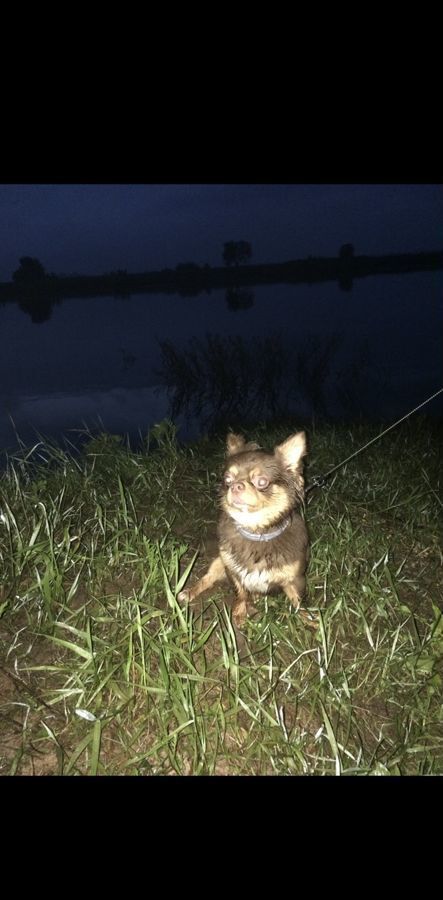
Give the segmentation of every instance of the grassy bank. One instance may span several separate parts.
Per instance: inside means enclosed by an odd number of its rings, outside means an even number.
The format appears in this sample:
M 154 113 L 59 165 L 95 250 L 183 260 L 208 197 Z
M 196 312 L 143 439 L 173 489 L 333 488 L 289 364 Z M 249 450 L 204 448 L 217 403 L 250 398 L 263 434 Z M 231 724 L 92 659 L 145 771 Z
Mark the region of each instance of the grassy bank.
M 325 488 L 310 492 L 306 516 L 313 546 L 308 579 L 311 604 L 321 612 L 318 633 L 306 628 L 283 596 L 257 599 L 257 611 L 240 634 L 230 623 L 229 589 L 220 588 L 193 609 L 182 609 L 174 600 L 192 566 L 192 580 L 215 554 L 216 488 L 225 448 L 222 439 L 178 449 L 170 431 L 159 432 L 159 448 L 136 454 L 109 435 L 90 441 L 79 455 L 43 445 L 10 458 L 0 482 L 0 774 L 328 774 L 430 774 L 443 772 L 443 610 L 442 501 L 439 491 L 440 433 L 418 418 L 393 431 L 335 476 Z M 373 427 L 335 428 L 310 428 L 309 474 L 322 474 L 378 432 Z M 270 447 L 289 434 L 286 429 L 254 430 L 254 436 Z

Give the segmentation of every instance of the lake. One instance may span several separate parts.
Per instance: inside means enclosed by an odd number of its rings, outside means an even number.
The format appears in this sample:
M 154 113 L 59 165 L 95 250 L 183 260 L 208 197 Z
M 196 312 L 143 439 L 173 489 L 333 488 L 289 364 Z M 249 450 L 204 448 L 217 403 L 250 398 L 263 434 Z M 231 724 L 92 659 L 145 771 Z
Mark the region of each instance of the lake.
M 170 413 L 167 391 L 161 386 L 158 371 L 162 364 L 161 341 L 167 341 L 183 351 L 193 337 L 204 340 L 207 333 L 241 338 L 257 349 L 257 365 L 262 339 L 274 334 L 295 366 L 290 377 L 280 373 L 279 394 L 287 388 L 286 407 L 304 417 L 320 411 L 308 383 L 317 377 L 322 414 L 333 418 L 362 416 L 376 420 L 394 420 L 443 385 L 443 272 L 436 271 L 355 279 L 351 291 L 342 290 L 337 283 L 257 286 L 252 295 L 228 299 L 224 289 L 189 298 L 173 294 L 143 294 L 120 298 L 110 296 L 61 300 L 33 322 L 29 308 L 12 302 L 0 305 L 0 447 L 17 447 L 16 432 L 26 444 L 35 442 L 37 432 L 57 440 L 72 429 L 102 429 L 121 434 L 145 434 L 150 426 Z M 180 435 L 186 438 L 199 432 L 197 419 L 186 425 L 182 417 Z M 443 403 L 440 396 L 427 407 L 429 415 L 442 415 Z M 323 360 L 321 373 L 308 365 L 314 353 Z M 305 390 L 297 388 L 296 378 L 306 381 Z

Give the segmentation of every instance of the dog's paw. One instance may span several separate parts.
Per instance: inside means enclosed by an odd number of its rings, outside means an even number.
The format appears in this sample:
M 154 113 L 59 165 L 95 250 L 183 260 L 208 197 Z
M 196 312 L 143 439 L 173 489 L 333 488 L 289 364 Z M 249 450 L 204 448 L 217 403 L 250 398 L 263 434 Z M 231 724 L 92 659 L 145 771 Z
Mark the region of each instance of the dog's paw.
M 181 603 L 189 603 L 191 599 L 191 593 L 189 589 L 185 589 L 185 590 L 180 591 L 177 596 L 177 600 Z
M 253 602 L 248 602 L 247 605 L 247 611 L 248 617 L 253 617 L 259 614 L 259 611 Z
M 305 625 L 313 629 L 317 629 L 319 626 L 319 616 L 315 613 L 310 610 L 305 608 L 299 607 L 298 614 L 301 618 Z

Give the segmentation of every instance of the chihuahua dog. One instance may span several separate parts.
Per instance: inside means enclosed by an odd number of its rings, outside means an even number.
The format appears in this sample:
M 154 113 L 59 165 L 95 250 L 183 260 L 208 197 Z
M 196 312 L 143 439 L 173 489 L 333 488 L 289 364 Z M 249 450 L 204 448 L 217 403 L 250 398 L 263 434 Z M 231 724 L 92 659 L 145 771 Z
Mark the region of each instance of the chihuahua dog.
M 201 593 L 226 577 L 234 584 L 236 594 L 232 614 L 235 625 L 240 626 L 245 622 L 251 593 L 267 593 L 273 590 L 283 590 L 297 611 L 305 595 L 306 584 L 305 575 L 309 553 L 308 533 L 304 521 L 298 510 L 304 496 L 303 457 L 307 454 L 305 432 L 298 432 L 291 436 L 271 452 L 261 449 L 258 444 L 246 441 L 241 435 L 230 433 L 227 439 L 227 459 L 220 496 L 222 510 L 218 527 L 219 555 L 211 564 L 207 572 L 192 588 L 181 591 L 177 598 L 182 602 L 191 602 Z M 300 610 L 300 614 L 310 627 L 317 627 L 316 618 L 306 610 Z

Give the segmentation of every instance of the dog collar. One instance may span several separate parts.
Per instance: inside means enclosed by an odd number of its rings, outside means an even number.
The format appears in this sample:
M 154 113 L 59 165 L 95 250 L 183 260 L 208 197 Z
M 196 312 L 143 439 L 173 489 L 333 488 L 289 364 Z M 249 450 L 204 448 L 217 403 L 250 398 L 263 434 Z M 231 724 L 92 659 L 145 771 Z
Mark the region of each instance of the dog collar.
M 255 541 L 269 541 L 280 535 L 289 526 L 290 522 L 290 518 L 286 518 L 283 522 L 281 526 L 277 529 L 273 530 L 269 532 L 261 533 L 256 533 L 248 531 L 240 526 L 236 523 L 237 530 L 240 534 L 248 539 Z

